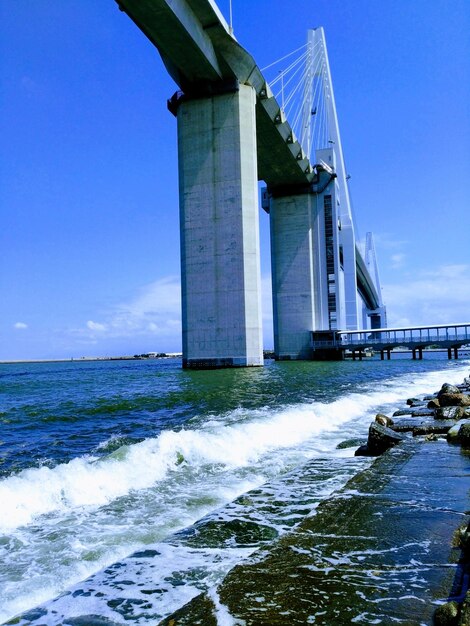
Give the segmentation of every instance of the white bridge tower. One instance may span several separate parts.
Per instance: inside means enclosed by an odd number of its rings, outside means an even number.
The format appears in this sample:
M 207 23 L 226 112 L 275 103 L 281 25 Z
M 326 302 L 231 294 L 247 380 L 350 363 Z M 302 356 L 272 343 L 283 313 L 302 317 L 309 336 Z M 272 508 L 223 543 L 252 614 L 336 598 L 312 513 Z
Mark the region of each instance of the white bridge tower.
M 312 357 L 312 332 L 329 335 L 336 330 L 354 330 L 363 326 L 369 316 L 375 328 L 385 322 L 385 312 L 381 300 L 377 271 L 374 275 L 374 294 L 370 288 L 369 264 L 364 263 L 357 245 L 333 88 L 323 28 L 309 31 L 306 49 L 300 56 L 305 58 L 304 72 L 300 77 L 301 88 L 293 86 L 291 94 L 298 90 L 302 95 L 299 109 L 285 112 L 293 116 L 293 127 L 317 174 L 310 185 L 268 185 L 265 203 L 270 213 L 271 231 L 275 352 L 278 359 L 303 359 Z M 284 93 L 282 98 L 288 110 L 292 97 Z M 299 64 L 293 61 L 288 68 L 291 73 L 297 72 Z M 283 85 L 289 84 L 288 74 L 281 72 Z M 361 282 L 367 287 L 361 290 Z

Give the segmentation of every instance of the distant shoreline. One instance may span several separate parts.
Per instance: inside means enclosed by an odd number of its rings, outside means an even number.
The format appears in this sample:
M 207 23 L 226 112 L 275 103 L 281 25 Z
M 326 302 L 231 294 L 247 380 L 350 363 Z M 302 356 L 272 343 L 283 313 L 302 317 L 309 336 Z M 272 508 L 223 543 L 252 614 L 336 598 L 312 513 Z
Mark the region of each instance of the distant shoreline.
M 74 362 L 118 361 L 125 361 L 129 360 L 133 361 L 142 360 L 155 360 L 175 358 L 182 358 L 182 353 L 149 353 L 149 355 L 142 354 L 142 355 L 127 356 L 79 357 L 75 357 L 59 359 L 29 359 L 7 360 L 0 360 L 0 365 L 7 364 L 49 363 Z M 424 350 L 424 353 L 447 352 L 447 349 L 439 348 L 429 348 Z M 411 354 L 411 350 L 406 350 L 394 349 L 391 354 Z M 274 354 L 271 349 L 264 351 L 264 358 L 274 358 Z M 461 347 L 461 356 L 465 356 L 469 354 L 468 348 Z M 348 359 L 350 358 L 348 354 Z
M 100 357 L 76 357 L 57 359 L 29 359 L 7 360 L 0 360 L 0 364 L 16 364 L 39 363 L 50 363 L 73 362 L 84 362 L 107 361 L 119 361 L 130 360 L 134 361 L 143 360 L 152 360 L 161 359 L 178 358 L 182 358 L 182 353 L 170 353 L 166 354 L 162 354 L 157 356 L 124 356 L 106 357 L 108 356 Z

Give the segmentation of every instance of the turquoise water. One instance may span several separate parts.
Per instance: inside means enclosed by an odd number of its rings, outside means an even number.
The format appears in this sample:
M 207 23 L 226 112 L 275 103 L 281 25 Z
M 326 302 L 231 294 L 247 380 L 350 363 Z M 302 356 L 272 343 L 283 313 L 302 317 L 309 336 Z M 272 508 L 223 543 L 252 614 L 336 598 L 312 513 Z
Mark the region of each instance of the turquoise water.
M 287 485 L 301 481 L 302 465 L 308 461 L 317 480 L 312 482 L 303 515 L 368 461 L 353 458 L 354 449 L 336 449 L 342 439 L 366 436 L 369 423 L 378 411 L 391 412 L 411 396 L 434 392 L 445 381 L 458 383 L 468 374 L 469 360 L 447 361 L 444 354 L 426 354 L 423 361 L 412 361 L 407 355 L 383 362 L 376 358 L 338 363 L 276 363 L 268 360 L 265 368 L 195 372 L 181 371 L 179 360 L 44 363 L 0 365 L 0 623 L 52 598 L 97 572 L 93 585 L 107 587 L 103 569 L 136 551 L 159 545 L 159 567 L 138 574 L 155 585 L 167 580 L 165 590 L 153 604 L 147 621 L 143 613 L 135 623 L 154 623 L 201 590 L 216 583 L 233 564 L 256 548 L 256 543 L 227 546 L 215 536 L 206 539 L 211 549 L 199 547 L 199 552 L 162 548 L 166 538 L 250 490 L 262 488 L 250 507 L 250 515 L 265 519 L 276 537 L 292 525 L 284 521 L 292 514 Z M 174 582 L 167 572 L 186 571 L 197 566 L 201 574 Z M 79 602 L 69 595 L 61 610 L 73 614 Z M 95 599 L 91 612 L 104 615 L 110 606 Z M 238 505 L 229 509 L 232 521 L 243 514 Z M 62 623 L 49 613 L 37 623 Z M 120 623 L 129 623 L 133 616 L 122 611 Z

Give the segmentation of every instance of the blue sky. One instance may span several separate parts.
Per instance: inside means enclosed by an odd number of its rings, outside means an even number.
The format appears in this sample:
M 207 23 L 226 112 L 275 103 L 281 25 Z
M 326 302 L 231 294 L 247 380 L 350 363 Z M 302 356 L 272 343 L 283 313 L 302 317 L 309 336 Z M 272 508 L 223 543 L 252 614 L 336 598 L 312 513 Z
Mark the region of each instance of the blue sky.
M 180 350 L 178 192 L 175 118 L 166 110 L 166 100 L 176 89 L 153 46 L 112 0 L 0 1 L 0 138 L 2 153 L 0 168 L 0 359 L 56 358 Z M 290 2 L 232 0 L 236 39 L 264 66 L 305 43 L 307 27 L 325 27 L 345 157 L 360 235 L 373 230 L 390 325 L 470 321 L 470 131 L 470 2 L 466 0 L 297 0 Z M 268 218 L 263 212 L 260 216 L 264 294 L 265 347 L 272 348 L 272 325 L 270 319 Z M 220 9 L 228 18 L 228 0 L 219 0 Z

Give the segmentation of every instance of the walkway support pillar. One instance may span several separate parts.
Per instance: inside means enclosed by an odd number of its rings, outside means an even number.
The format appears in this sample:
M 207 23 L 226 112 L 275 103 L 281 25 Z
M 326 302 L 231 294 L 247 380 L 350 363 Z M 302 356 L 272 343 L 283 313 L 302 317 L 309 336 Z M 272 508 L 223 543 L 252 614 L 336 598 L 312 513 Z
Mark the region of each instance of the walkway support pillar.
M 457 361 L 458 357 L 458 347 L 454 347 L 454 357 Z
M 263 364 L 257 166 L 256 129 L 255 113 L 256 95 L 252 87 L 236 83 L 229 88 L 220 88 L 221 93 L 193 98 L 182 97 L 177 103 L 180 211 L 182 296 L 183 367 L 199 369 L 221 367 L 258 366 Z

